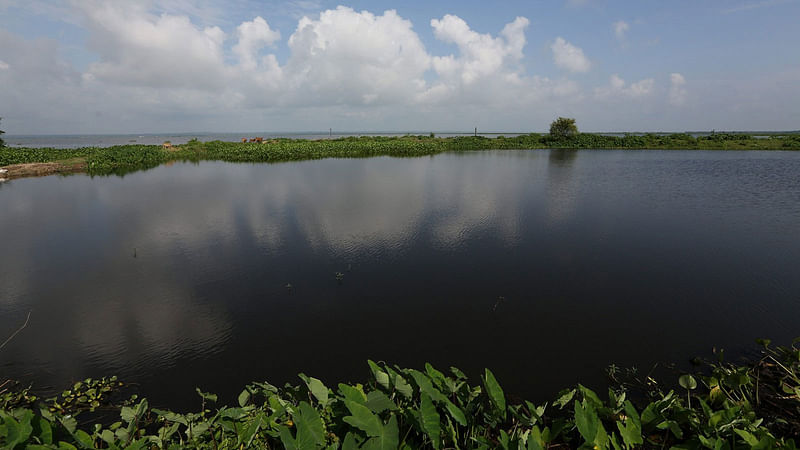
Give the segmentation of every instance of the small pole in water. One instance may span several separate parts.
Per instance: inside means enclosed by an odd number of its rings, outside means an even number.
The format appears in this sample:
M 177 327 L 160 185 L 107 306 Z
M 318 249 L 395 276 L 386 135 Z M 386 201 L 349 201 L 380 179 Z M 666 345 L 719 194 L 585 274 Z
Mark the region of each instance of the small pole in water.
M 477 136 L 477 127 L 475 127 L 474 134 L 476 138 Z

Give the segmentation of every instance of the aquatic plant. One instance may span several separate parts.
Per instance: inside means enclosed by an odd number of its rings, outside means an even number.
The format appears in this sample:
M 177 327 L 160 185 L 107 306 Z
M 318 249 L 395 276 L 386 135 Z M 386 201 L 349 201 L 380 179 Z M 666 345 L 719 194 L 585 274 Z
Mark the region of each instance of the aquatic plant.
M 348 137 L 337 139 L 313 140 L 280 138 L 248 143 L 214 141 L 202 143 L 195 139 L 186 144 L 166 148 L 150 145 L 126 145 L 103 148 L 58 149 L 52 148 L 22 148 L 8 147 L 0 148 L 0 166 L 25 163 L 50 162 L 84 162 L 85 170 L 92 175 L 121 175 L 133 171 L 151 168 L 170 161 L 196 161 L 208 160 L 238 162 L 276 162 L 331 158 L 359 158 L 376 156 L 411 157 L 431 155 L 443 152 L 500 149 L 541 149 L 545 148 L 592 149 L 701 149 L 734 150 L 749 149 L 772 150 L 800 150 L 800 136 L 794 135 L 757 139 L 747 135 L 733 134 L 717 134 L 698 138 L 687 134 L 658 135 L 654 134 L 615 136 L 586 133 L 567 136 L 531 133 L 512 137 L 499 136 L 493 139 L 480 136 L 462 136 L 443 138 L 424 136 L 394 136 Z
M 119 383 L 113 378 L 77 383 L 58 397 L 43 401 L 31 396 L 0 395 L 0 440 L 9 448 L 286 448 L 293 449 L 492 448 L 515 449 L 577 448 L 613 449 L 648 448 L 774 448 L 797 449 L 794 439 L 800 438 L 800 354 L 795 342 L 790 347 L 774 347 L 764 340 L 761 358 L 743 366 L 717 361 L 708 364 L 706 370 L 677 377 L 678 385 L 686 391 L 686 397 L 631 369 L 608 368 L 613 387 L 603 396 L 581 384 L 561 392 L 554 401 L 538 404 L 508 396 L 493 373 L 486 368 L 478 384 L 471 385 L 466 375 L 455 367 L 443 373 L 427 363 L 421 371 L 368 361 L 370 381 L 365 384 L 341 384 L 329 387 L 318 379 L 300 374 L 301 383 L 280 388 L 265 382 L 254 382 L 241 391 L 234 406 L 217 406 L 218 396 L 197 390 L 201 404 L 198 412 L 180 413 L 151 407 L 146 399 L 134 399 L 111 406 L 105 387 Z M 118 419 L 79 424 L 76 416 L 93 408 L 116 412 Z

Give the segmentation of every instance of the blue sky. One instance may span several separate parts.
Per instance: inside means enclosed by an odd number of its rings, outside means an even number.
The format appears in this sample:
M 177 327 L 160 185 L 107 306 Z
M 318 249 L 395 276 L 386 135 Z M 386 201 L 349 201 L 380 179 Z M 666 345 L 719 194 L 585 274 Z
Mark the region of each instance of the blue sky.
M 184 131 L 302 131 L 334 129 L 370 131 L 432 130 L 543 131 L 557 115 L 575 116 L 582 131 L 783 130 L 800 128 L 800 0 L 682 1 L 619 2 L 592 0 L 477 2 L 302 1 L 122 0 L 0 0 L 0 117 L 8 134 L 177 132 Z

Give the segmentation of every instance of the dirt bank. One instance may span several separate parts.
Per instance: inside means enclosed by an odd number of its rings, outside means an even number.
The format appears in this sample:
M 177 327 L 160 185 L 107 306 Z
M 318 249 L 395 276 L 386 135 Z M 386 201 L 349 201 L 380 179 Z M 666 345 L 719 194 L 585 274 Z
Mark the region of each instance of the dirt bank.
M 62 161 L 54 162 L 17 164 L 1 167 L 8 171 L 4 173 L 0 173 L 0 178 L 11 179 L 30 177 L 37 177 L 58 174 L 69 174 L 85 172 L 87 167 L 84 159 L 78 160 Z

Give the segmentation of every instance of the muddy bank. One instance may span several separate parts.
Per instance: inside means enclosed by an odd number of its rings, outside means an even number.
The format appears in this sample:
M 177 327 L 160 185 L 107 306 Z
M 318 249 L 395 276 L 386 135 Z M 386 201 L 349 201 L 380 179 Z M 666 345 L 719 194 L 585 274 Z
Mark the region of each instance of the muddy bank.
M 86 172 L 87 166 L 85 160 L 77 160 L 73 161 L 50 162 L 40 163 L 29 163 L 9 165 L 0 168 L 0 179 L 4 179 L 8 180 L 29 177 L 38 177 L 56 174 L 70 174 Z

